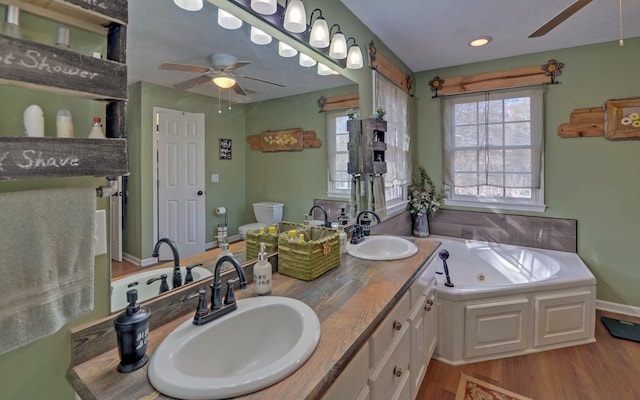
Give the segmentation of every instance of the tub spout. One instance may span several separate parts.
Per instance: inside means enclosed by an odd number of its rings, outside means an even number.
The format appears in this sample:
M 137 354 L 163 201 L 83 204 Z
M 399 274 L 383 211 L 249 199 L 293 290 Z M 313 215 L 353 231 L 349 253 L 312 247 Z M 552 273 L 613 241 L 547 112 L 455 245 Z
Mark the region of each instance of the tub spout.
M 448 287 L 454 287 L 454 285 L 451 281 L 448 266 L 446 261 L 449 257 L 449 253 L 446 249 L 442 249 L 438 254 L 443 263 L 444 273 L 445 273 L 446 281 L 444 285 Z

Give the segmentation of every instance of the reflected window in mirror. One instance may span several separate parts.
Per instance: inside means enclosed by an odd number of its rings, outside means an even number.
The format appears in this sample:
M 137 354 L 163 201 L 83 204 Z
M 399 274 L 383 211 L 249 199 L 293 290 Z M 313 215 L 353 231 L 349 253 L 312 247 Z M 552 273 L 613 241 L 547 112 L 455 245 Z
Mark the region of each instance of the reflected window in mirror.
M 384 118 L 387 122 L 387 129 L 384 140 L 387 146 L 385 154 L 385 160 L 387 164 L 387 172 L 384 176 L 384 188 L 387 210 L 391 211 L 406 203 L 406 189 L 411 181 L 411 164 L 409 148 L 410 140 L 409 94 L 379 73 L 374 70 L 374 95 L 376 107 L 384 107 L 386 111 Z
M 349 158 L 348 144 L 349 140 L 349 133 L 347 127 L 348 116 L 346 110 L 338 110 L 326 112 L 327 124 L 327 137 L 328 167 L 329 171 L 328 176 L 328 197 L 350 197 L 351 191 L 351 177 L 347 169 Z

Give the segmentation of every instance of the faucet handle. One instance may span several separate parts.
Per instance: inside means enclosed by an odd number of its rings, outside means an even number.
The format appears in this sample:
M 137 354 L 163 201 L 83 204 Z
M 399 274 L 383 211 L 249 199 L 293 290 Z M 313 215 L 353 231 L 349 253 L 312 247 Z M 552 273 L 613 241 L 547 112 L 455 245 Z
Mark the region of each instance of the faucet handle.
M 224 304 L 227 305 L 234 304 L 236 301 L 233 287 L 235 283 L 239 282 L 239 278 L 235 278 L 237 279 L 231 279 L 227 281 L 227 290 L 225 295 Z
M 202 289 L 197 292 L 199 293 L 186 296 L 183 301 L 186 302 L 191 300 L 197 297 L 198 299 L 198 304 L 196 312 L 194 319 L 196 319 L 205 315 L 210 311 L 207 305 L 206 296 L 206 291 Z

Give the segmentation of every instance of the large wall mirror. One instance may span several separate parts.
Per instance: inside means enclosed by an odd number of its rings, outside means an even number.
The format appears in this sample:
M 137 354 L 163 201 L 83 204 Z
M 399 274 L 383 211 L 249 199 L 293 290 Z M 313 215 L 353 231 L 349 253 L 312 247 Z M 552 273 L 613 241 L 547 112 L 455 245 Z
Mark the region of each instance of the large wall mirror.
M 229 104 L 234 105 L 241 104 L 248 105 L 291 96 L 349 86 L 356 92 L 358 87 L 344 76 L 334 74 L 320 75 L 316 66 L 303 68 L 299 63 L 299 55 L 288 58 L 279 55 L 279 41 L 276 37 L 268 45 L 257 45 L 250 40 L 251 26 L 245 22 L 240 28 L 231 30 L 220 27 L 217 22 L 219 8 L 205 0 L 203 9 L 196 12 L 188 12 L 177 7 L 172 1 L 137 0 L 129 3 L 129 24 L 127 32 L 127 60 L 130 85 L 141 81 L 169 88 L 181 82 L 189 82 L 194 85 L 184 91 L 185 96 L 193 93 L 209 97 L 213 104 L 220 104 L 220 112 L 226 112 Z M 177 65 L 188 65 L 207 68 L 214 67 L 213 55 L 230 55 L 232 60 L 250 62 L 232 70 L 245 96 L 237 90 L 222 89 L 212 83 L 210 79 L 203 78 L 202 70 L 186 67 L 182 69 Z M 241 261 L 247 262 L 241 249 L 235 248 L 235 253 Z M 313 198 L 299 200 L 307 206 L 313 205 Z M 132 176 L 128 179 L 129 191 L 137 180 Z M 162 63 L 176 64 L 169 69 L 159 69 Z M 152 116 L 132 116 L 130 110 L 128 118 L 152 118 Z M 215 214 L 207 212 L 206 219 L 216 219 Z M 205 260 L 205 266 L 211 268 L 214 260 Z M 229 61 L 225 56 L 216 56 L 216 60 Z M 254 220 L 240 221 L 247 224 Z M 317 119 L 317 107 L 313 112 Z M 148 267 L 139 271 L 149 271 Z M 112 276 L 112 282 L 118 277 Z M 171 287 L 171 276 L 168 281 Z

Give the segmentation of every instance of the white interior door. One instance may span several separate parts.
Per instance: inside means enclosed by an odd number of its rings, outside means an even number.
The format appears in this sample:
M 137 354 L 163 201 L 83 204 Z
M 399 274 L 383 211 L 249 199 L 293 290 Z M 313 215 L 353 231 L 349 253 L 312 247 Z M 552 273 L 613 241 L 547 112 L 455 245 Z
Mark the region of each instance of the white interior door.
M 166 237 L 176 242 L 181 258 L 201 253 L 205 251 L 205 202 L 204 153 L 205 137 L 204 114 L 198 114 L 175 111 L 161 111 L 157 115 L 158 146 L 158 238 Z M 161 246 L 160 259 L 171 259 L 172 255 L 168 246 Z
M 110 201 L 111 212 L 110 210 L 111 220 L 110 228 L 111 236 L 111 258 L 118 262 L 122 262 L 122 198 L 122 177 L 117 177 L 117 188 L 116 193 L 111 196 Z

